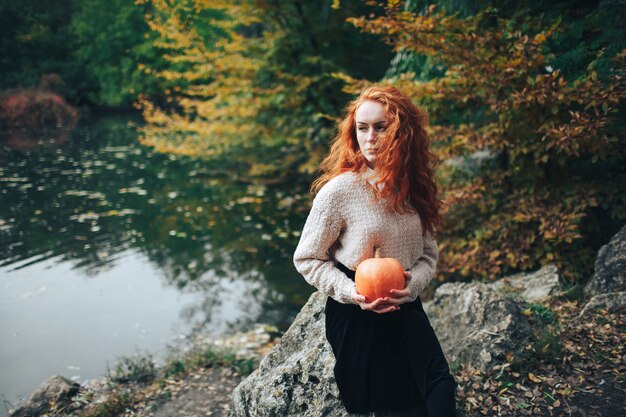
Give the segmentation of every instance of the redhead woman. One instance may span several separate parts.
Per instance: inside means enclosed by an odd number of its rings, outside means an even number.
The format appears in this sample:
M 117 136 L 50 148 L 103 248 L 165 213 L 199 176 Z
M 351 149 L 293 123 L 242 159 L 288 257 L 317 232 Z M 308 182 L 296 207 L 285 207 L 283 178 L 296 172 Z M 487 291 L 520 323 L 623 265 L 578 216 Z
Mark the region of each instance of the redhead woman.
M 438 257 L 436 230 L 442 221 L 432 165 L 433 156 L 429 151 L 429 138 L 425 130 L 428 117 L 402 93 L 394 87 L 371 87 L 347 106 L 347 113 L 332 144 L 330 152 L 321 165 L 322 175 L 313 183 L 312 191 L 316 194 L 294 255 L 294 265 L 307 281 L 328 296 L 325 308 L 325 333 L 336 359 L 334 374 L 343 404 L 349 413 L 396 412 L 403 416 L 447 417 L 456 415 L 455 396 L 456 385 L 439 342 L 425 313 L 419 295 L 435 276 Z M 357 292 L 354 280 L 356 267 L 363 261 L 374 256 L 377 247 L 381 257 L 396 258 L 404 268 L 405 287 L 383 298 L 369 299 Z

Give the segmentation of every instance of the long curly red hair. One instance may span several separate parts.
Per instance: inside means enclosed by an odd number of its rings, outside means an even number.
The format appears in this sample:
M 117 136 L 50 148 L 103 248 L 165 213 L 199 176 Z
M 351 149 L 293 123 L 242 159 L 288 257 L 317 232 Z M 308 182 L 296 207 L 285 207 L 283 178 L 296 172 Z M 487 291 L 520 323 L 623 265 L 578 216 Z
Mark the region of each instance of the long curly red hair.
M 386 128 L 380 144 L 375 169 L 378 178 L 372 189 L 376 198 L 390 198 L 396 211 L 400 213 L 411 211 L 419 213 L 424 229 L 435 235 L 443 220 L 440 211 L 442 203 L 437 197 L 438 190 L 434 176 L 435 156 L 429 151 L 430 139 L 425 129 L 428 123 L 427 113 L 419 108 L 405 95 L 392 86 L 375 86 L 364 90 L 360 96 L 346 106 L 346 116 L 340 124 L 337 135 L 333 139 L 329 154 L 325 157 L 320 166 L 322 175 L 313 182 L 311 189 L 313 193 L 317 193 L 321 187 L 333 178 L 347 171 L 358 172 L 365 172 L 367 168 L 366 161 L 357 142 L 355 113 L 364 101 L 376 101 L 384 106 L 386 117 Z

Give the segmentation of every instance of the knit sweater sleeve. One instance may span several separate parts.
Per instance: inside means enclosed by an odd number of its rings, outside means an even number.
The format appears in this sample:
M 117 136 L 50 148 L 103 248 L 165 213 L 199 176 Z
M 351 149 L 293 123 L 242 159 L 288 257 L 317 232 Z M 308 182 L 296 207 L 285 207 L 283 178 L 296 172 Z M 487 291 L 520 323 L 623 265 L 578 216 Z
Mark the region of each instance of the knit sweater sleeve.
M 355 287 L 355 283 L 336 267 L 331 255 L 331 250 L 341 233 L 343 222 L 339 207 L 341 203 L 335 194 L 323 188 L 315 198 L 310 212 L 303 228 L 299 243 L 294 253 L 293 259 L 295 267 L 308 283 L 340 303 L 349 304 L 357 304 L 352 298 L 352 292 Z
M 411 276 L 412 278 L 410 282 L 410 299 L 414 301 L 436 275 L 436 267 L 439 255 L 437 243 L 435 239 L 430 232 L 426 232 L 424 236 L 423 245 L 423 254 L 410 269 Z

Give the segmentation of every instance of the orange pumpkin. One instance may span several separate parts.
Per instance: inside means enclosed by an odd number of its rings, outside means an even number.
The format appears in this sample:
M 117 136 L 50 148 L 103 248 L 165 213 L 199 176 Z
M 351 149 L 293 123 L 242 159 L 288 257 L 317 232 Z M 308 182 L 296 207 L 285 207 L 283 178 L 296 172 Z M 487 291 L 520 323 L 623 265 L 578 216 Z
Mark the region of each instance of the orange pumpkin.
M 375 299 L 390 296 L 390 289 L 404 289 L 405 283 L 404 270 L 400 262 L 393 258 L 381 258 L 379 249 L 375 248 L 375 257 L 362 261 L 358 266 L 355 275 L 355 279 L 356 289 L 358 293 L 363 295 L 370 301 L 374 301 Z

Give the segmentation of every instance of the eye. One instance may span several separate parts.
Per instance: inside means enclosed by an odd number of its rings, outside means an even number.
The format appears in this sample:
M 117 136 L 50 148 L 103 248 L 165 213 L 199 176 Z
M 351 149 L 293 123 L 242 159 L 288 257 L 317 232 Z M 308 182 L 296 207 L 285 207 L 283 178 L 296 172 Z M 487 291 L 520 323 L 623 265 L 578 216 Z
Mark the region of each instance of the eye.
M 367 127 L 365 126 L 361 126 L 357 129 L 362 132 L 363 132 L 367 131 Z
M 384 132 L 386 128 L 386 126 L 382 125 L 380 125 L 376 127 L 376 131 L 379 132 Z

